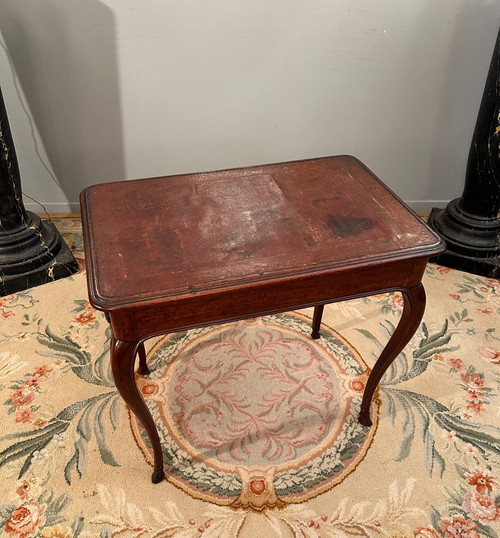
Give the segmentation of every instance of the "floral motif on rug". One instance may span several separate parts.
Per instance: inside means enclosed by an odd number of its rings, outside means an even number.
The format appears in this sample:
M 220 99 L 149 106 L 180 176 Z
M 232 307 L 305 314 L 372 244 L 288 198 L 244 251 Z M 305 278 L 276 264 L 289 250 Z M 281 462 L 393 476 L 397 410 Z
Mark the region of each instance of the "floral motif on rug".
M 323 328 L 321 341 L 311 339 L 311 320 L 298 315 L 275 315 L 253 320 L 194 330 L 163 338 L 150 353 L 150 360 L 156 370 L 146 378 L 137 377 L 139 387 L 159 428 L 169 479 L 189 494 L 218 504 L 252 508 L 258 510 L 307 500 L 341 482 L 363 459 L 375 434 L 378 415 L 377 402 L 372 409 L 374 424 L 371 428 L 364 427 L 357 420 L 367 376 L 367 368 L 358 353 L 330 328 Z M 135 415 L 130 415 L 136 440 L 151 464 L 153 455 L 147 438 Z

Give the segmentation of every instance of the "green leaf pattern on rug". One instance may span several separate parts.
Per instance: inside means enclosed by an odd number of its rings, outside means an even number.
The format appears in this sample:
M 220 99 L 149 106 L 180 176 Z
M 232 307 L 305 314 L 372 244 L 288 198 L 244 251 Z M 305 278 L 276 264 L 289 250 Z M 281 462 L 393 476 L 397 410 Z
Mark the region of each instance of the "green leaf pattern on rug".
M 18 459 L 24 460 L 19 473 L 20 479 L 30 467 L 33 461 L 58 435 L 64 434 L 79 415 L 75 430 L 74 452 L 64 469 L 65 480 L 70 484 L 74 473 L 81 477 L 86 473 L 88 458 L 88 444 L 94 434 L 102 461 L 109 466 L 119 466 L 106 442 L 106 419 L 114 431 L 118 426 L 118 395 L 115 389 L 108 358 L 110 333 L 109 325 L 105 330 L 106 339 L 100 353 L 95 358 L 77 342 L 72 334 L 77 335 L 81 325 L 98 324 L 97 313 L 90 308 L 87 301 L 76 301 L 74 322 L 69 328 L 67 333 L 61 336 L 55 334 L 48 325 L 42 331 L 40 319 L 37 323 L 38 330 L 35 334 L 38 341 L 49 352 L 39 351 L 40 355 L 54 358 L 85 382 L 114 390 L 72 404 L 61 411 L 44 425 L 42 420 L 34 430 L 6 435 L 3 439 L 16 439 L 16 442 L 0 452 L 0 467 Z M 3 403 L 10 407 L 9 412 L 13 413 L 23 405 L 23 411 L 17 411 L 16 422 L 28 422 L 28 418 L 37 410 L 34 406 L 26 407 L 42 389 L 43 381 L 53 368 L 49 366 L 43 366 L 11 385 L 12 393 L 10 399 Z

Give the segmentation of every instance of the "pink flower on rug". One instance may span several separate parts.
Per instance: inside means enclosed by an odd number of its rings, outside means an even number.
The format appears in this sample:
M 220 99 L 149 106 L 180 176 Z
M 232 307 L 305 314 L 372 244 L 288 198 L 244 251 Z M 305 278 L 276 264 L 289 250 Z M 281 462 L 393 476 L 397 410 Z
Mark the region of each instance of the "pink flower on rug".
M 7 521 L 5 525 L 5 532 L 15 538 L 28 538 L 36 535 L 40 526 L 45 522 L 45 516 L 43 515 L 46 509 L 46 505 L 41 505 L 37 502 L 33 501 L 25 504 L 12 512 L 11 516 Z
M 464 384 L 469 388 L 477 391 L 481 391 L 486 385 L 484 379 L 477 374 L 469 371 L 462 374 L 461 378 Z
M 466 391 L 466 399 L 474 403 L 482 402 L 486 401 L 487 398 L 482 394 L 480 390 L 476 390 L 470 389 Z
M 26 385 L 23 385 L 17 390 L 12 393 L 10 398 L 13 405 L 18 406 L 26 405 L 30 403 L 34 399 L 35 395 L 34 390 Z
M 89 312 L 93 312 L 95 313 L 96 311 L 92 306 L 89 301 L 86 301 L 83 307 L 85 311 Z
M 447 267 L 441 266 L 436 266 L 436 269 L 440 274 L 445 275 L 453 271 L 453 269 Z
M 158 386 L 155 384 L 149 383 L 151 384 L 147 384 L 142 387 L 142 393 L 146 395 L 150 395 L 155 393 L 158 392 Z
M 476 311 L 481 314 L 488 315 L 490 315 L 494 313 L 493 309 L 489 307 L 478 307 L 480 308 L 476 308 Z
M 416 529 L 413 532 L 415 538 L 442 538 L 441 534 L 440 534 L 433 528 L 429 526 L 421 526 Z
M 404 301 L 402 295 L 398 293 L 393 295 L 389 298 L 389 303 L 392 307 L 394 311 L 395 310 L 402 311 L 404 307 Z
M 464 362 L 461 359 L 457 358 L 449 358 L 448 361 L 448 365 L 453 368 L 457 370 L 460 370 L 464 368 L 465 366 Z
M 18 411 L 15 416 L 15 422 L 18 423 L 29 423 L 35 416 L 31 411 L 29 408 Z
M 19 486 L 16 490 L 17 495 L 23 500 L 27 500 L 29 497 L 29 484 L 25 481 L 24 483 Z
M 79 323 L 82 325 L 86 325 L 95 321 L 96 317 L 94 313 L 90 311 L 87 311 L 80 314 L 74 318 L 75 323 Z
M 13 301 L 16 297 L 16 294 L 12 294 L 2 297 L 0 297 L 0 307 L 4 307 L 3 306 L 8 304 Z
M 456 515 L 452 518 L 444 518 L 439 524 L 439 530 L 444 533 L 444 538 L 480 538 L 480 536 L 475 529 L 477 528 L 477 524 L 470 520 L 467 520 L 461 516 Z
M 35 387 L 39 387 L 42 377 L 39 375 L 32 375 L 34 376 L 29 376 L 25 377 L 25 384 L 28 386 Z
M 48 373 L 52 371 L 54 369 L 50 366 L 46 365 L 42 365 L 42 366 L 35 368 L 34 372 L 34 376 L 44 376 Z
M 460 300 L 461 296 L 458 294 L 449 294 L 450 297 L 457 300 Z
M 30 499 L 39 495 L 40 493 L 40 488 L 35 477 L 30 479 L 25 479 L 17 483 L 19 484 L 16 490 L 16 494 L 20 497 L 21 500 L 26 501 Z
M 494 363 L 499 363 L 500 361 L 500 351 L 494 348 L 481 346 L 477 349 L 482 357 Z
M 464 499 L 463 506 L 464 510 L 466 511 L 468 516 L 483 523 L 488 523 L 500 520 L 500 510 L 497 504 L 488 496 L 475 492 L 467 494 Z
M 471 411 L 477 414 L 480 414 L 485 411 L 486 408 L 482 402 L 472 402 L 467 405 L 467 410 Z
M 488 293 L 490 291 L 490 287 L 486 286 L 482 285 L 484 286 L 479 286 L 477 289 L 476 287 L 477 291 L 478 291 L 482 293 Z
M 491 286 L 491 292 L 488 297 L 488 301 L 496 305 L 498 304 L 498 300 L 500 297 L 500 280 L 490 279 L 486 279 L 486 284 L 490 286 Z
M 365 383 L 359 380 L 354 380 L 350 382 L 350 387 L 355 391 L 359 392 L 363 392 L 365 388 Z
M 15 315 L 13 311 L 6 311 L 2 312 L 2 317 L 5 319 L 7 319 L 14 316 Z
M 495 477 L 489 470 L 477 468 L 472 471 L 467 471 L 466 476 L 469 485 L 475 486 L 477 493 L 483 494 L 487 491 L 492 491 L 494 487 L 499 487 Z

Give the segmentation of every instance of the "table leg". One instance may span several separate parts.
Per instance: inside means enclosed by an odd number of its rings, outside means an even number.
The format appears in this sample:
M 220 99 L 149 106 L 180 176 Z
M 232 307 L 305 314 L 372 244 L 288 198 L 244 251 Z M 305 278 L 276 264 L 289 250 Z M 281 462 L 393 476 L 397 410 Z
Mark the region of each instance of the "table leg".
M 317 305 L 314 309 L 314 313 L 312 327 L 312 333 L 311 335 L 313 339 L 319 339 L 320 335 L 319 333 L 324 306 L 325 305 Z
M 112 334 L 111 341 L 111 364 L 114 380 L 117 388 L 120 394 L 126 403 L 137 417 L 144 427 L 150 439 L 154 455 L 154 470 L 152 476 L 152 482 L 157 483 L 163 480 L 165 476 L 163 465 L 163 457 L 161 445 L 157 429 L 150 412 L 136 385 L 134 377 L 134 365 L 137 346 L 137 342 L 128 342 L 117 340 Z
M 142 376 L 149 375 L 150 371 L 147 365 L 147 362 L 145 348 L 143 343 L 140 343 L 138 348 L 139 362 L 139 366 L 137 372 Z
M 425 290 L 421 283 L 414 287 L 401 289 L 404 301 L 404 306 L 401 318 L 397 327 L 375 364 L 369 376 L 363 396 L 359 418 L 359 422 L 366 426 L 372 426 L 372 421 L 370 415 L 370 405 L 375 390 L 383 375 L 394 360 L 403 349 L 417 330 L 424 313 L 426 301 Z

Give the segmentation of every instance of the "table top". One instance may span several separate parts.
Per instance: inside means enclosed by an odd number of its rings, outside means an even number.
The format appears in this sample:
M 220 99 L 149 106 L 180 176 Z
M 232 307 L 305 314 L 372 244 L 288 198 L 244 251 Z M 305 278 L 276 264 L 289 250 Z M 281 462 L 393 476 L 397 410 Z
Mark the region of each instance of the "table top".
M 317 272 L 332 272 L 352 266 L 366 266 L 379 261 L 430 257 L 443 251 L 443 242 L 434 232 L 360 162 L 351 156 L 339 156 L 213 172 L 115 182 L 96 185 L 84 190 L 81 197 L 82 217 L 89 283 L 93 305 L 104 309 L 139 301 L 148 301 L 235 286 L 247 286 L 263 280 L 292 278 Z

